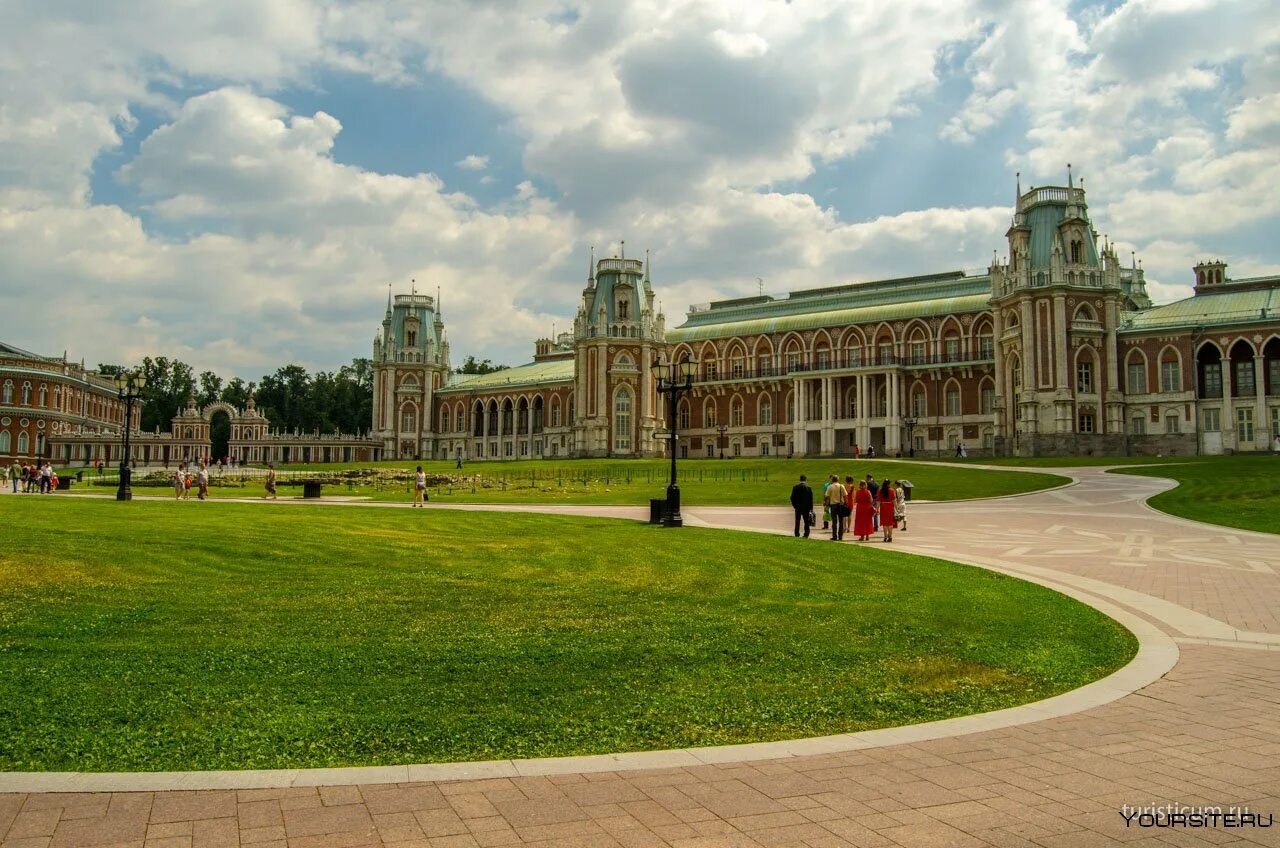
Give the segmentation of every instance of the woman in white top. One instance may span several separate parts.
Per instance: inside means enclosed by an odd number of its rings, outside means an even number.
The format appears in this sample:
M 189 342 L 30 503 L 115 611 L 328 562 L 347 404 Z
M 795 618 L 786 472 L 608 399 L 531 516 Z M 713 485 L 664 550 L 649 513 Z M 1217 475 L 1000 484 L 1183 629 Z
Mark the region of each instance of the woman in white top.
M 182 499 L 185 489 L 185 476 L 182 465 L 175 469 L 173 479 L 173 485 L 175 492 L 175 499 Z
M 415 502 L 411 506 L 418 507 L 423 507 L 425 498 L 426 488 L 426 477 L 422 467 L 419 465 L 416 470 L 415 481 Z
M 894 512 L 897 525 L 900 530 L 906 532 L 905 499 L 905 491 L 902 485 L 901 481 L 894 481 L 895 505 Z

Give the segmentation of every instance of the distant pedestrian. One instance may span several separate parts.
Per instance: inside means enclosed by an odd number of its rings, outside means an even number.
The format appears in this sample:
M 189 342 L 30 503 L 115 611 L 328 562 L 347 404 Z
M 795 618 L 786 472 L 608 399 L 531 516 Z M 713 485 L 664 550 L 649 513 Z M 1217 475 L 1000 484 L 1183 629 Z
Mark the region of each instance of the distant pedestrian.
M 172 482 L 176 500 L 182 498 L 185 490 L 185 473 L 181 465 L 174 471 Z
M 840 541 L 843 537 L 843 514 L 845 507 L 845 488 L 839 483 L 838 475 L 832 475 L 824 496 L 831 512 L 831 540 Z
M 900 481 L 894 481 L 893 488 L 895 496 L 895 503 L 894 518 L 898 528 L 904 532 L 906 531 L 905 498 L 905 490 Z
M 824 521 L 822 529 L 826 530 L 830 528 L 831 513 L 830 506 L 826 498 L 827 491 L 831 484 L 832 480 L 828 479 L 823 482 L 821 491 L 824 510 Z
M 20 468 L 17 460 L 12 460 L 7 470 L 7 476 L 11 483 L 13 493 L 18 493 L 18 483 L 20 472 Z
M 852 450 L 854 458 L 857 459 L 861 458 L 861 450 L 857 442 L 855 442 L 852 447 Z
M 852 520 L 854 510 L 856 490 L 852 476 L 846 476 L 844 481 L 845 493 L 845 500 L 842 518 L 843 526 L 841 534 L 842 538 L 848 534 Z
M 411 506 L 418 507 L 423 507 L 426 495 L 426 477 L 422 467 L 420 464 L 416 469 L 414 486 L 415 494 L 415 501 Z
M 853 523 L 853 533 L 858 541 L 867 541 L 874 531 L 873 514 L 875 507 L 865 481 L 860 481 L 855 496 Z
M 892 542 L 893 531 L 895 524 L 894 514 L 896 503 L 895 495 L 890 480 L 885 479 L 879 488 L 879 513 L 880 525 L 883 532 L 883 541 Z
M 47 494 L 52 491 L 53 472 L 52 463 L 44 462 L 40 474 L 40 493 Z
M 202 501 L 208 498 L 209 473 L 205 464 L 201 463 L 197 476 L 198 499 Z
M 265 491 L 264 498 L 277 499 L 277 494 L 276 473 L 274 463 L 269 463 L 265 481 Z
M 461 450 L 456 453 L 456 469 L 461 470 L 463 466 L 463 462 Z
M 795 518 L 794 523 L 794 536 L 799 537 L 801 533 L 801 527 L 803 524 L 803 538 L 809 538 L 813 519 L 813 492 L 806 481 L 806 476 L 802 474 L 799 478 L 799 482 L 793 487 L 790 497 L 790 502 L 793 508 Z
M 874 445 L 868 445 L 866 453 L 866 459 L 874 459 L 876 453 Z

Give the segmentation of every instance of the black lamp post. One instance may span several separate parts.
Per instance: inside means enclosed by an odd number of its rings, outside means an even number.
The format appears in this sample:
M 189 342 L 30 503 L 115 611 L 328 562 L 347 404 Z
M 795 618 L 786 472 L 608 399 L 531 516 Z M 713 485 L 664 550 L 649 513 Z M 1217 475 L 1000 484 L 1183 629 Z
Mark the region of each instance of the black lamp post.
M 724 447 L 725 437 L 728 427 L 725 425 L 718 425 L 716 429 L 717 429 L 719 436 L 718 442 L 719 452 L 719 459 L 724 460 Z
M 670 480 L 667 488 L 666 507 L 663 524 L 667 527 L 681 527 L 683 523 L 680 511 L 680 492 L 677 484 L 678 416 L 678 402 L 680 394 L 691 390 L 697 362 L 684 357 L 680 362 L 673 364 L 660 360 L 655 360 L 650 367 L 657 382 L 657 390 L 667 396 L 669 421 Z
M 130 458 L 130 436 L 132 420 L 132 409 L 135 401 L 141 397 L 145 386 L 145 377 L 140 369 L 119 372 L 114 380 L 118 389 L 118 397 L 125 405 L 123 432 L 123 453 L 121 461 L 116 499 L 120 501 L 132 500 Z
M 914 457 L 914 452 L 913 431 L 917 423 L 917 418 L 909 416 L 902 420 L 907 429 L 909 452 L 909 457 Z

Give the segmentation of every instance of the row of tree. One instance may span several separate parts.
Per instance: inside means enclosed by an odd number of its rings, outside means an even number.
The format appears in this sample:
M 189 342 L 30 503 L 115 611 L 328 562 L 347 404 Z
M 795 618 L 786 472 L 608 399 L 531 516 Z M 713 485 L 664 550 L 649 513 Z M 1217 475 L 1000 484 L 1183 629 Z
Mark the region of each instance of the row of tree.
M 358 358 L 333 372 L 319 371 L 313 374 L 298 365 L 283 366 L 253 385 L 253 396 L 257 407 L 277 430 L 331 433 L 355 433 L 369 430 L 372 418 L 372 368 L 370 359 Z M 251 386 L 238 377 L 225 381 L 213 371 L 196 372 L 191 366 L 179 360 L 160 356 L 143 358 L 142 368 L 147 387 L 142 401 L 141 429 L 167 431 L 171 420 L 186 404 L 188 397 L 194 396 L 198 408 L 220 400 L 238 408 L 246 407 Z M 117 373 L 121 366 L 101 364 L 98 371 L 108 376 Z
M 313 374 L 298 365 L 286 365 L 261 378 L 257 385 L 246 384 L 239 376 L 226 381 L 212 371 L 197 372 L 187 363 L 164 356 L 144 358 L 142 365 L 147 387 L 142 403 L 141 429 L 167 431 L 171 420 L 186 404 L 187 398 L 193 395 L 199 408 L 218 400 L 239 408 L 246 407 L 251 385 L 256 406 L 277 430 L 330 433 L 355 433 L 369 430 L 372 421 L 373 373 L 371 359 L 359 358 L 333 372 L 318 371 Z M 509 367 L 469 356 L 455 372 L 465 374 L 486 374 Z M 111 377 L 122 369 L 120 365 L 101 364 L 98 371 Z

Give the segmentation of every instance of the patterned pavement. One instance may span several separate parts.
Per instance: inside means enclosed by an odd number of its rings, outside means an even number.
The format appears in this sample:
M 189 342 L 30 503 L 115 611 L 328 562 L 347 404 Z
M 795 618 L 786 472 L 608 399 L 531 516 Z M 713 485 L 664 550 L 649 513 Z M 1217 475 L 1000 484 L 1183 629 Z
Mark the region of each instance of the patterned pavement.
M 1144 827 L 1139 816 L 1126 825 L 1123 808 L 1174 805 L 1247 808 L 1263 818 L 1280 812 L 1280 537 L 1209 526 L 1161 515 L 1142 504 L 1168 481 L 1073 470 L 1077 486 L 1030 495 L 957 504 L 912 504 L 908 532 L 895 537 L 895 548 L 993 567 L 1060 584 L 1143 618 L 1178 641 L 1181 656 L 1168 674 L 1131 694 L 1082 712 L 985 732 L 838 753 L 658 769 L 434 782 L 233 790 L 137 792 L 0 794 L 0 848 L 228 848 L 232 846 L 311 848 L 489 846 L 493 845 L 726 847 L 777 846 L 1039 846 L 1043 848 L 1103 846 L 1280 845 L 1280 826 Z M 790 533 L 790 518 L 782 508 L 689 508 L 688 523 Z M 635 509 L 565 507 L 546 511 L 636 517 Z

